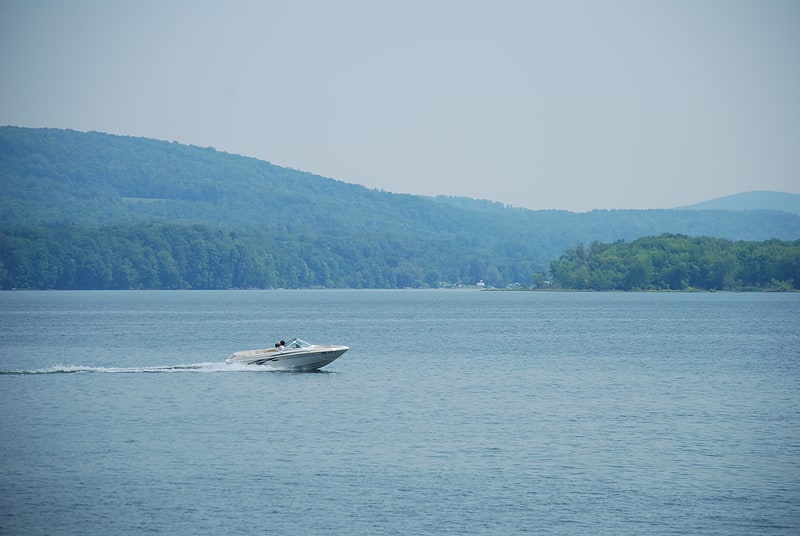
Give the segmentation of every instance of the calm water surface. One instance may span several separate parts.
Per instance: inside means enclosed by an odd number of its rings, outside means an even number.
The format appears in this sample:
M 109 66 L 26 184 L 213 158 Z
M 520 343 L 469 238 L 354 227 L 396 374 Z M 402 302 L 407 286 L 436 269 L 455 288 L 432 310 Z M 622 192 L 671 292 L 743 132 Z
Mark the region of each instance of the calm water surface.
M 800 534 L 800 294 L 545 293 L 454 291 L 130 291 L 126 292 L 5 292 L 0 302 L 0 534 L 519 534 Z M 352 350 L 319 373 L 287 373 L 223 364 L 232 351 L 268 346 L 297 335 L 313 342 L 347 344 Z

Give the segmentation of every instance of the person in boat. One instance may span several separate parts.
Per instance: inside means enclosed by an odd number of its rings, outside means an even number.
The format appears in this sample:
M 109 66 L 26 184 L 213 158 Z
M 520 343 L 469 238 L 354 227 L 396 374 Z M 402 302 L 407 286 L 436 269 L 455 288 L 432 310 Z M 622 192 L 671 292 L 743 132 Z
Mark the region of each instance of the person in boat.
M 285 349 L 285 345 L 282 341 L 275 343 L 275 347 L 276 351 L 281 352 Z

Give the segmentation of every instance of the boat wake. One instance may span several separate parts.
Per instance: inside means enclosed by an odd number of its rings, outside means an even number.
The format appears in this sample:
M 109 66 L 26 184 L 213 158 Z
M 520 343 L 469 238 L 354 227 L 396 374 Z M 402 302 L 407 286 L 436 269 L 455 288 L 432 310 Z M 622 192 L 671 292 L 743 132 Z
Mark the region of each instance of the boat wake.
M 54 365 L 48 368 L 25 370 L 0 370 L 0 375 L 34 375 L 57 374 L 98 373 L 105 374 L 130 374 L 153 373 L 181 373 L 236 372 L 255 372 L 276 371 L 278 370 L 268 366 L 260 365 L 229 364 L 224 362 L 209 362 L 192 364 L 167 366 L 131 367 L 99 367 L 72 365 Z

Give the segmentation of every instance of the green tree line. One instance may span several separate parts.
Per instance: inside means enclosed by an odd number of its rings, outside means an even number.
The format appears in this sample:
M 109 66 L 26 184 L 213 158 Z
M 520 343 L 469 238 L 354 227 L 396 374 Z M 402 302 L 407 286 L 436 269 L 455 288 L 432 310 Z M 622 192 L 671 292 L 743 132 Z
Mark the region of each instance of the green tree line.
M 145 224 L 104 228 L 86 228 L 74 226 L 0 229 L 0 289 L 197 289 L 262 288 L 431 288 L 484 281 L 490 286 L 504 287 L 520 281 L 538 281 L 541 286 L 545 278 L 532 261 L 487 256 L 451 243 L 403 240 L 387 234 L 356 242 L 343 237 L 314 234 L 300 235 L 293 238 L 244 235 L 216 230 L 201 225 Z M 643 238 L 630 242 L 599 243 L 571 248 L 550 264 L 551 282 L 558 287 L 583 290 L 800 289 L 800 241 L 735 242 L 716 238 L 665 235 Z
M 568 250 L 549 266 L 554 284 L 564 288 L 587 290 L 680 290 L 692 289 L 715 290 L 796 290 L 800 289 L 800 240 L 790 241 L 770 240 L 757 242 L 747 241 L 733 241 L 715 238 L 665 234 L 660 236 L 640 238 L 631 242 L 593 243 L 587 247 L 580 245 Z
M 482 279 L 492 286 L 505 286 L 515 281 L 531 280 L 535 264 L 530 260 L 486 257 L 474 249 L 466 249 L 450 241 L 430 241 L 373 234 L 364 240 L 354 241 L 345 236 L 309 233 L 287 238 L 284 233 L 272 236 L 240 234 L 234 231 L 225 232 L 200 225 L 141 224 L 100 228 L 38 226 L 23 228 L 0 228 L 0 289 L 194 289 L 263 288 L 417 288 L 472 284 Z

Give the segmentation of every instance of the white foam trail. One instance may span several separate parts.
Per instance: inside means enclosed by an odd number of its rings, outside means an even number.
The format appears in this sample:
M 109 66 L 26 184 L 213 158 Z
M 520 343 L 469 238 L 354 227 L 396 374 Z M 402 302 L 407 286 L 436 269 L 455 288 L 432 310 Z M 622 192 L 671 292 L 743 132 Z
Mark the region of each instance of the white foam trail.
M 141 373 L 182 373 L 235 372 L 261 372 L 278 370 L 272 367 L 260 365 L 230 364 L 223 362 L 209 362 L 183 365 L 136 367 L 99 367 L 57 364 L 46 368 L 26 370 L 0 370 L 0 375 L 64 374 L 74 373 L 136 374 Z

